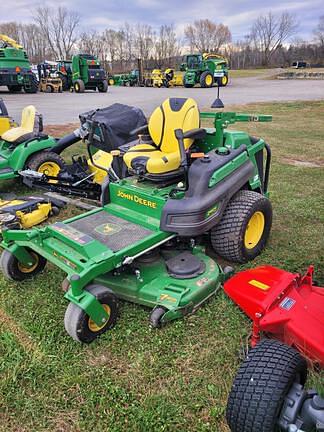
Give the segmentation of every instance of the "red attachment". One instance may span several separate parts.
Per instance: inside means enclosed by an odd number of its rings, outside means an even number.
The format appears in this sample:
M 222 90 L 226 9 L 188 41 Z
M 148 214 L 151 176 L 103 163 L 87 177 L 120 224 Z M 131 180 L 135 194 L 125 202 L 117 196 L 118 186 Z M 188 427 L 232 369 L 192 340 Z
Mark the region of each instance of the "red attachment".
M 304 276 L 297 273 L 293 274 L 271 266 L 262 266 L 255 269 L 241 272 L 224 283 L 224 290 L 229 296 L 253 321 L 253 328 L 251 344 L 254 346 L 260 339 L 260 333 L 264 332 L 268 336 L 282 341 L 288 345 L 293 346 L 312 362 L 318 363 L 324 368 L 324 288 L 313 285 L 312 277 L 314 269 L 311 265 Z

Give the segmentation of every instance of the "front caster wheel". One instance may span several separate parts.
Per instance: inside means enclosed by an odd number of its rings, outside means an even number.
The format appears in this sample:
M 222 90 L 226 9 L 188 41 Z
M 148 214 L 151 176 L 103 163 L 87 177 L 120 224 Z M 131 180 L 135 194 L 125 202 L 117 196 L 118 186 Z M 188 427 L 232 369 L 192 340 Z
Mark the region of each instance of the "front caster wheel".
M 90 343 L 103 333 L 115 326 L 118 316 L 118 305 L 116 296 L 111 291 L 104 287 L 99 285 L 90 285 L 84 289 L 93 295 L 102 305 L 108 315 L 108 320 L 101 325 L 97 325 L 86 313 L 85 311 L 75 304 L 71 302 L 67 307 L 64 319 L 65 328 L 67 332 L 75 341 L 85 343 Z
M 150 323 L 153 328 L 161 328 L 162 326 L 162 321 L 161 321 L 163 316 L 167 311 L 167 309 L 163 307 L 159 306 L 158 306 L 154 308 L 150 316 Z
M 28 251 L 32 256 L 34 260 L 34 264 L 30 266 L 26 266 L 18 261 L 18 260 L 9 250 L 4 250 L 1 255 L 0 264 L 2 271 L 6 278 L 15 281 L 21 281 L 31 278 L 43 270 L 47 262 L 45 258 L 35 252 L 28 249 Z
M 248 356 L 242 364 L 235 379 L 229 396 L 226 414 L 226 418 L 231 432 L 279 432 L 278 420 L 286 397 L 293 384 L 298 383 L 304 385 L 307 375 L 307 367 L 305 359 L 294 349 L 278 341 L 274 340 L 265 339 L 249 352 Z

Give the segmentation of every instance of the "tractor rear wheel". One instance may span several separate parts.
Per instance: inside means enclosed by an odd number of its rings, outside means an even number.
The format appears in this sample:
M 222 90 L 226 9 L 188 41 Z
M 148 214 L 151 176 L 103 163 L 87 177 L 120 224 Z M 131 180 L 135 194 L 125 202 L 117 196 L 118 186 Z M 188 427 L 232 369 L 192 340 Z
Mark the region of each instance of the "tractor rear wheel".
M 25 93 L 34 94 L 38 92 L 38 87 L 39 87 L 37 79 L 35 75 L 33 73 L 32 76 L 30 78 L 30 85 L 28 87 L 24 86 L 24 89 Z
M 22 90 L 22 86 L 20 85 L 8 85 L 7 87 L 10 93 L 11 92 L 20 92 Z
M 279 431 L 278 420 L 285 399 L 292 385 L 297 382 L 303 385 L 305 383 L 307 375 L 307 365 L 305 359 L 294 349 L 278 341 L 266 339 L 259 343 L 256 347 L 250 350 L 245 360 L 242 364 L 236 376 L 229 396 L 226 414 L 226 418 L 231 432 L 275 432 Z
M 76 93 L 84 93 L 85 89 L 85 85 L 83 81 L 84 80 L 79 79 L 75 81 L 74 85 L 74 89 Z
M 69 89 L 69 84 L 67 76 L 63 75 L 60 75 L 60 78 L 62 82 L 62 85 L 63 91 L 68 91 Z
M 27 167 L 32 170 L 46 175 L 52 177 L 57 177 L 61 169 L 65 168 L 65 163 L 63 159 L 57 154 L 53 152 L 48 151 L 44 151 L 37 154 L 31 157 L 27 163 Z M 49 183 L 56 183 L 56 180 L 49 180 Z
M 214 83 L 214 79 L 212 73 L 208 72 L 210 71 L 205 71 L 201 74 L 200 79 L 200 84 L 202 88 L 208 88 L 212 87 Z
M 43 270 L 47 262 L 45 258 L 33 251 L 27 248 L 29 253 L 32 255 L 35 261 L 33 265 L 29 267 L 24 265 L 20 263 L 16 257 L 9 250 L 4 250 L 1 255 L 0 262 L 0 266 L 5 277 L 11 280 L 19 282 L 31 278 Z
M 102 82 L 98 84 L 98 88 L 97 86 L 99 92 L 106 93 L 108 89 L 108 84 L 107 80 L 103 80 Z
M 103 333 L 115 326 L 118 316 L 118 304 L 116 296 L 108 289 L 100 285 L 93 284 L 86 287 L 85 289 L 95 297 L 102 305 L 108 315 L 108 319 L 101 325 L 97 325 L 86 313 L 86 312 L 77 305 L 71 302 L 68 306 L 66 310 L 64 321 L 65 328 L 68 334 L 77 342 L 90 343 Z
M 228 260 L 241 263 L 246 262 L 253 259 L 261 253 L 268 239 L 272 223 L 272 207 L 270 201 L 264 196 L 256 192 L 247 190 L 241 190 L 231 199 L 226 208 L 220 221 L 211 231 L 211 244 L 216 253 Z

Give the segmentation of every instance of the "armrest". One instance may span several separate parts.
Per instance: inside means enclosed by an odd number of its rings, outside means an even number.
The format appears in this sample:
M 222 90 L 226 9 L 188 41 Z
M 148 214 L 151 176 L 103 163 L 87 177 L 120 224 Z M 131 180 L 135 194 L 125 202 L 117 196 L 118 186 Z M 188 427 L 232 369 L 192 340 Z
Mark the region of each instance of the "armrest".
M 185 132 L 184 134 L 183 132 L 183 139 L 189 138 L 194 139 L 204 139 L 206 135 L 206 130 L 203 128 L 197 128 Z
M 129 132 L 129 136 L 137 135 L 148 130 L 148 124 L 147 124 L 145 125 L 144 125 Z

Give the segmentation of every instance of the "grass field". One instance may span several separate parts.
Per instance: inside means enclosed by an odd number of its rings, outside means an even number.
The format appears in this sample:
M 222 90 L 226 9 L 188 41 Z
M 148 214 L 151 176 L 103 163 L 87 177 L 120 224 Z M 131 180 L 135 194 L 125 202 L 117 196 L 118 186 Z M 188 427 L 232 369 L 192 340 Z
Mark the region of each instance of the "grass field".
M 67 305 L 60 286 L 65 275 L 49 264 L 46 271 L 35 280 L 17 285 L 0 277 L 0 431 L 50 431 L 55 432 L 98 431 L 207 431 L 228 432 L 224 419 L 227 395 L 240 361 L 239 356 L 242 346 L 246 346 L 251 324 L 222 292 L 192 316 L 173 323 L 158 331 L 150 329 L 148 325 L 148 310 L 131 304 L 122 304 L 120 320 L 115 328 L 90 346 L 79 346 L 67 336 L 63 327 L 63 316 Z M 265 263 L 279 266 L 292 271 L 302 271 L 312 262 L 316 267 L 316 279 L 324 285 L 324 251 L 323 158 L 324 124 L 322 120 L 324 102 L 296 102 L 292 103 L 258 104 L 239 107 L 243 112 L 273 114 L 273 123 L 237 124 L 236 129 L 249 130 L 252 135 L 264 137 L 272 147 L 273 157 L 270 187 L 274 213 L 273 228 L 268 246 L 261 256 L 246 266 L 234 266 L 237 270 Z M 324 373 L 311 372 L 308 386 L 315 386 L 324 393 Z M 2 191 L 7 190 L 8 185 L 1 185 Z
M 234 69 L 230 69 L 229 72 L 229 77 L 232 78 L 237 78 L 256 77 L 260 77 L 273 74 L 275 70 L 273 69 L 240 69 L 236 70 Z

